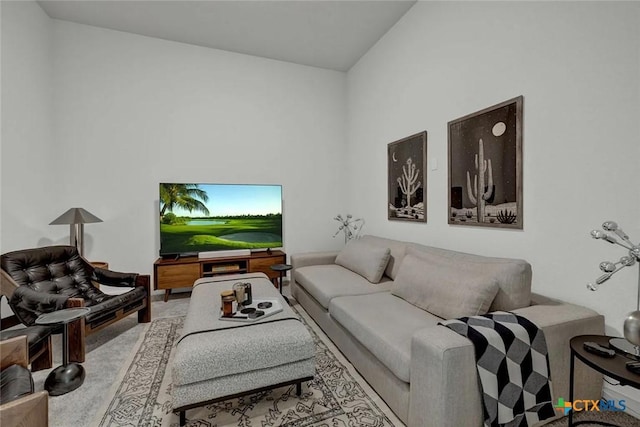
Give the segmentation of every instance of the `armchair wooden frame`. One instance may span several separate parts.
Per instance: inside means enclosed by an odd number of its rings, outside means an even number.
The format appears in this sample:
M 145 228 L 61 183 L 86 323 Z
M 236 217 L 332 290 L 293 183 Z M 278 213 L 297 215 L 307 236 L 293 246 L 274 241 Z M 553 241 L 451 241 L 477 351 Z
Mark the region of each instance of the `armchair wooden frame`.
M 137 275 L 135 286 L 144 286 L 146 293 L 146 297 L 141 301 L 133 305 L 123 306 L 113 313 L 109 318 L 101 320 L 99 323 L 86 323 L 84 317 L 73 322 L 68 325 L 69 351 L 69 360 L 75 362 L 81 363 L 85 361 L 86 351 L 85 346 L 86 336 L 98 331 L 138 311 L 138 323 L 147 323 L 151 321 L 151 294 L 150 275 Z M 10 299 L 14 292 L 20 285 L 14 281 L 8 273 L 0 269 L 0 293 Z M 79 298 L 69 298 L 66 305 L 67 308 L 76 307 L 83 307 L 85 303 L 83 299 Z M 98 288 L 100 284 L 94 283 Z M 85 259 L 86 264 L 91 264 Z M 20 322 L 16 320 L 16 324 Z
M 0 405 L 0 424 L 4 427 L 30 426 L 37 427 L 44 427 L 48 426 L 48 393 L 45 391 L 40 391 L 20 398 L 7 403 Z M 4 369 L 12 365 L 18 364 L 26 368 L 29 362 L 27 341 L 26 336 L 19 336 L 4 341 L 0 341 L 0 370 Z
M 49 335 L 34 353 L 28 352 L 28 360 L 31 365 L 31 369 L 33 372 L 51 368 L 53 364 L 52 337 Z M 0 330 L 4 330 L 20 324 L 20 322 L 14 314 L 1 319 L 0 322 Z M 2 284 L 3 281 L 0 277 L 0 299 L 5 296 Z

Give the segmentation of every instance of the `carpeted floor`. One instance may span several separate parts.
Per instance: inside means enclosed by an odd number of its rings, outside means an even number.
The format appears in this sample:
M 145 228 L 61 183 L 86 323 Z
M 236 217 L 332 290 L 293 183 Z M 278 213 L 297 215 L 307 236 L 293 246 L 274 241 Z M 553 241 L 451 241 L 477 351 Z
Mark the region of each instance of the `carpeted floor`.
M 165 369 L 151 376 L 147 371 L 131 371 L 130 368 L 152 324 L 139 325 L 135 314 L 87 338 L 87 358 L 84 365 L 87 374 L 84 385 L 69 394 L 49 398 L 49 426 L 54 427 L 87 426 L 176 426 L 179 420 L 167 407 L 169 387 Z M 259 395 L 243 400 L 237 400 L 186 412 L 192 426 L 257 426 L 296 425 L 337 427 L 342 426 L 403 426 L 349 363 L 310 319 L 303 312 L 321 352 L 333 356 L 321 360 L 328 360 L 333 367 L 329 371 L 339 371 L 355 381 L 337 381 L 348 386 L 333 393 L 320 383 L 336 382 L 325 378 L 317 384 L 307 384 L 303 390 L 304 400 L 297 400 L 292 389 L 285 387 L 273 393 Z M 154 301 L 152 307 L 152 319 L 174 318 L 158 322 L 149 348 L 166 345 L 168 339 L 173 339 L 179 327 L 179 319 L 186 314 L 190 294 L 177 294 L 167 303 Z M 624 427 L 640 427 L 640 420 L 623 413 L 578 413 L 574 421 L 594 420 L 598 423 L 580 424 L 589 427 L 608 425 Z M 137 398 L 126 401 L 122 378 L 128 374 L 135 376 L 144 376 L 157 392 L 154 403 Z M 350 393 L 363 397 L 367 410 L 373 410 L 377 417 L 363 417 L 367 411 L 350 417 L 332 417 L 331 408 L 348 404 L 339 399 Z M 42 389 L 49 370 L 34 373 L 34 380 L 37 391 Z M 54 367 L 61 363 L 60 337 L 54 337 Z M 549 427 L 567 427 L 567 418 L 545 424 Z M 157 349 L 148 354 L 163 354 L 164 350 Z M 314 411 L 326 415 L 313 419 Z M 353 393 L 352 387 L 360 388 L 363 392 Z M 308 409 L 312 406 L 304 404 L 316 402 L 316 408 Z M 168 358 L 159 364 L 168 364 Z
M 188 308 L 189 294 L 177 294 L 167 302 L 153 301 L 152 318 L 160 321 L 145 325 L 138 324 L 135 315 L 123 320 L 87 338 L 87 356 L 84 365 L 87 375 L 83 385 L 69 394 L 49 398 L 50 427 L 91 426 L 176 426 L 179 418 L 170 412 L 169 387 L 168 351 L 164 360 L 160 355 L 165 354 L 165 346 L 178 335 L 182 319 Z M 196 409 L 187 411 L 188 425 L 211 426 L 249 425 L 254 426 L 284 425 L 335 426 L 361 425 L 384 426 L 402 426 L 402 424 L 314 323 L 306 317 L 317 345 L 317 358 L 326 375 L 303 386 L 303 399 L 295 398 L 295 389 L 285 387 L 273 393 L 264 393 L 244 400 L 208 406 L 201 411 Z M 54 367 L 61 363 L 60 337 L 54 337 Z M 48 370 L 34 373 L 35 389 L 42 389 Z M 147 350 L 142 356 L 137 350 L 145 340 Z M 147 402 L 142 396 L 154 395 L 154 402 Z M 132 364 L 146 369 L 131 369 Z M 252 418 L 248 416 L 248 411 L 258 415 Z M 218 419 L 207 420 L 213 413 Z M 306 422 L 292 422 L 304 418 Z M 141 393 L 139 387 L 145 387 Z M 129 387 L 120 386 L 128 383 Z
M 318 330 L 305 313 L 299 308 L 301 318 L 313 337 L 316 347 L 316 374 L 314 379 L 303 384 L 301 397 L 295 396 L 295 386 L 283 387 L 192 409 L 186 412 L 188 426 L 307 426 L 311 425 L 392 427 L 402 425 L 395 416 L 340 354 L 324 334 Z M 106 399 L 107 403 L 104 408 L 99 410 L 94 425 L 101 427 L 118 427 L 126 425 L 154 425 L 166 427 L 178 427 L 178 416 L 171 412 L 171 364 L 175 342 L 180 335 L 184 316 L 155 319 L 145 332 L 140 344 L 133 354 L 116 385 Z
M 580 427 L 600 427 L 604 426 L 623 427 L 640 427 L 640 420 L 629 415 L 623 412 L 590 412 L 584 412 L 576 413 L 573 419 L 574 426 L 577 422 Z M 544 425 L 544 427 L 568 427 L 568 420 L 567 416 Z
M 74 391 L 61 396 L 50 396 L 49 401 L 49 427 L 72 427 L 92 426 L 92 422 L 99 408 L 103 406 L 106 394 L 111 388 L 125 363 L 145 329 L 146 325 L 137 323 L 137 317 L 135 314 L 87 337 L 87 351 L 86 360 L 83 364 L 86 372 L 86 377 L 83 385 Z M 189 294 L 182 293 L 172 297 L 168 304 L 160 300 L 152 302 L 152 318 L 179 316 L 186 314 L 189 302 Z M 62 363 L 62 350 L 60 336 L 54 336 L 54 368 Z M 42 390 L 49 370 L 45 370 L 34 373 L 34 381 L 36 390 Z

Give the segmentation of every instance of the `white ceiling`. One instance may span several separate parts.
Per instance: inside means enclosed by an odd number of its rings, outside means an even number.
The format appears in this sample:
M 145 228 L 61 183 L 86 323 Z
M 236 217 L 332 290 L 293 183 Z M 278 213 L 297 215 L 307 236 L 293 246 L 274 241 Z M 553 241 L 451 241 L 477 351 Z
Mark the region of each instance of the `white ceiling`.
M 164 39 L 340 71 L 347 71 L 412 7 L 416 0 L 332 1 L 321 0 L 281 1 L 268 0 L 256 1 L 229 1 L 157 0 L 153 1 L 125 0 L 72 1 L 42 0 L 38 2 L 45 12 L 52 18 Z

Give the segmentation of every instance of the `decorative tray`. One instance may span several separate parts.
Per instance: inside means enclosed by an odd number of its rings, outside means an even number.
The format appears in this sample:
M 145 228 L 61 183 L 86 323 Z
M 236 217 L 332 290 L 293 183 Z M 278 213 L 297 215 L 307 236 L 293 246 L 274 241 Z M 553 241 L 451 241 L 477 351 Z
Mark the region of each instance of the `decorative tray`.
M 243 306 L 242 309 L 235 312 L 230 316 L 226 316 L 220 315 L 218 319 L 226 321 L 253 322 L 263 319 L 283 311 L 282 303 L 277 299 L 254 299 L 250 305 Z

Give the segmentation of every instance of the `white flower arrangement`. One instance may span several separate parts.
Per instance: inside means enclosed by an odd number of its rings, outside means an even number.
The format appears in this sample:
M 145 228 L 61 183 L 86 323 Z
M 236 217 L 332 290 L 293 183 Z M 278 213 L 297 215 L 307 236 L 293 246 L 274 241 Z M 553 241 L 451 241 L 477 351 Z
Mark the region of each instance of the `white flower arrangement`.
M 352 215 L 348 213 L 345 218 L 340 214 L 333 218 L 340 223 L 340 224 L 336 232 L 333 236 L 335 238 L 340 232 L 344 232 L 345 244 L 350 240 L 355 238 L 359 238 L 362 229 L 364 225 L 364 219 L 360 218 L 354 219 Z

